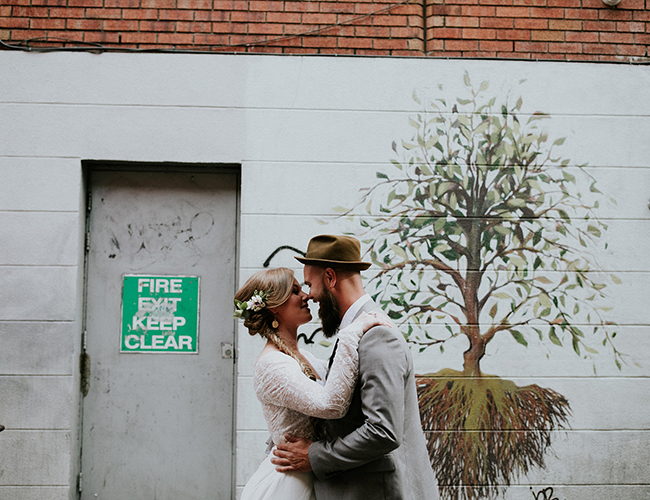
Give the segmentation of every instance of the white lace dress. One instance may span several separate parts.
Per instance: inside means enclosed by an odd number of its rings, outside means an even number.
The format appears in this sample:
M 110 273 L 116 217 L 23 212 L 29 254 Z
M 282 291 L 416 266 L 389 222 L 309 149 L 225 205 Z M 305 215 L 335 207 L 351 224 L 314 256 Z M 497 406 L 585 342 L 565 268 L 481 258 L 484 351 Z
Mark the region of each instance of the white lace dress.
M 324 363 L 307 353 L 303 353 L 321 377 L 321 381 L 313 381 L 304 375 L 298 363 L 291 357 L 278 351 L 270 351 L 262 355 L 257 361 L 254 368 L 254 385 L 256 394 L 262 405 L 265 418 L 274 443 L 284 443 L 286 434 L 313 440 L 316 436 L 311 418 L 332 419 L 340 418 L 346 414 L 357 378 L 358 368 L 358 343 L 363 334 L 361 327 L 354 323 L 339 332 L 336 354 L 327 379 L 323 384 L 326 368 Z M 241 500 L 315 500 L 312 473 L 278 473 L 268 455 L 248 482 L 241 496 Z

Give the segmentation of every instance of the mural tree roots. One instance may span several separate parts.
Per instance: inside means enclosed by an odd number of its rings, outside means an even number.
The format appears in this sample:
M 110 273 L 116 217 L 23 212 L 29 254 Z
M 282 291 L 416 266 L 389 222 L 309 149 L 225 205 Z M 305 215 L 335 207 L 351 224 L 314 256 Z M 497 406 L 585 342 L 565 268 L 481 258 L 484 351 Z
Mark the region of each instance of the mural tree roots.
M 462 372 L 446 369 L 437 373 L 418 378 L 418 391 L 421 414 L 432 465 L 436 473 L 442 499 L 448 500 L 495 498 L 499 491 L 498 486 L 507 486 L 521 474 L 526 474 L 532 466 L 544 467 L 544 455 L 551 443 L 551 432 L 568 427 L 569 405 L 567 400 L 557 392 L 534 385 L 520 387 L 512 382 L 497 377 L 484 375 L 479 378 L 464 377 Z

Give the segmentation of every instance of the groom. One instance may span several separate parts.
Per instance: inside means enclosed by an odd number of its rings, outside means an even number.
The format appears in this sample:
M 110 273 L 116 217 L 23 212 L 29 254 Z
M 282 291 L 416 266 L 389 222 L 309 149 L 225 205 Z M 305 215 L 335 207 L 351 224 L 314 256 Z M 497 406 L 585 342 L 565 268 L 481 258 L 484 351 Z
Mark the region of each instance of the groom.
M 366 332 L 359 345 L 359 376 L 348 413 L 342 419 L 326 421 L 327 439 L 315 442 L 288 436 L 288 443 L 278 445 L 271 460 L 279 472 L 314 471 L 314 491 L 318 500 L 386 499 L 391 500 L 437 500 L 438 493 L 426 448 L 420 421 L 411 355 L 402 334 L 393 327 L 377 326 Z M 295 257 L 304 264 L 305 284 L 309 286 L 311 298 L 318 303 L 324 334 L 330 336 L 346 326 L 362 311 L 380 310 L 363 289 L 360 272 L 371 265 L 361 261 L 359 240 L 346 236 L 321 235 L 311 239 L 305 258 Z

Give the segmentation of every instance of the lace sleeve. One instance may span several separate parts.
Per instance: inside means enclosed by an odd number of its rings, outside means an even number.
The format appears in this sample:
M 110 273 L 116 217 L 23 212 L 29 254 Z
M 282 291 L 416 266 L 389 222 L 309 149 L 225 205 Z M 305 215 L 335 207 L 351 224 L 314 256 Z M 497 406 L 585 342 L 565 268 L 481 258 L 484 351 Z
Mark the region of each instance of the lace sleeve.
M 339 340 L 335 357 L 324 387 L 304 375 L 299 365 L 293 358 L 277 351 L 265 354 L 255 365 L 254 380 L 257 397 L 261 402 L 289 408 L 306 415 L 326 419 L 338 419 L 346 414 L 355 385 L 358 371 L 358 344 L 363 332 L 360 326 L 353 324 L 339 332 Z

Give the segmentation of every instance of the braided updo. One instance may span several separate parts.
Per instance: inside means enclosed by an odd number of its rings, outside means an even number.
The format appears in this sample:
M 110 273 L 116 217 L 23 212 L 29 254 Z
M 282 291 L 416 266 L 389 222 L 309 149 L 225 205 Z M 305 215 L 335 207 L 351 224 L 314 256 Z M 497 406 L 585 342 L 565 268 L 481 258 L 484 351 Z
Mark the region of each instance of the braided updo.
M 235 299 L 244 302 L 250 300 L 255 291 L 266 292 L 270 292 L 266 298 L 266 306 L 258 311 L 250 310 L 250 316 L 244 320 L 244 325 L 248 330 L 250 335 L 261 334 L 264 338 L 272 330 L 271 326 L 274 316 L 269 308 L 280 306 L 289 298 L 292 292 L 294 276 L 293 271 L 287 268 L 280 268 L 265 270 L 259 272 L 250 277 L 235 295 Z
M 250 313 L 244 321 L 244 325 L 251 336 L 258 334 L 273 344 L 279 350 L 296 360 L 305 375 L 316 381 L 317 375 L 309 364 L 304 362 L 301 358 L 286 345 L 271 324 L 275 318 L 269 308 L 277 307 L 285 303 L 293 293 L 294 275 L 292 270 L 282 267 L 258 272 L 248 279 L 242 288 L 238 291 L 234 297 L 236 301 L 245 302 L 249 301 L 256 292 L 267 293 L 264 307 L 257 311 L 249 309 Z

